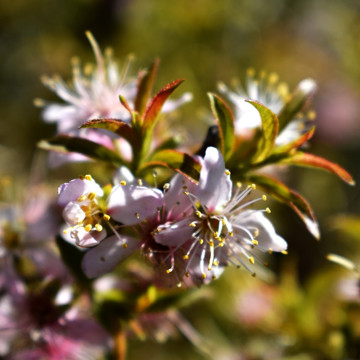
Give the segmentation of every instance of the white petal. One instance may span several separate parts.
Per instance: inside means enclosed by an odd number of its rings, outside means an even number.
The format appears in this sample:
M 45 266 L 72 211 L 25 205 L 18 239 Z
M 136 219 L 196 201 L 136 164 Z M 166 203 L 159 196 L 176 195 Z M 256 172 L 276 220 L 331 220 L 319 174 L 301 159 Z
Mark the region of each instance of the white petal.
M 190 223 L 194 220 L 190 218 L 187 218 L 172 224 L 165 224 L 160 228 L 160 232 L 155 234 L 154 238 L 156 242 L 162 245 L 170 247 L 176 247 L 180 246 L 188 240 L 192 238 L 192 233 L 194 232 L 194 228 L 190 227 Z
M 255 238 L 258 242 L 257 248 L 263 251 L 267 251 L 271 249 L 279 252 L 287 249 L 287 243 L 281 236 L 277 235 L 274 228 L 272 224 L 261 212 L 257 211 L 248 210 L 241 213 L 236 220 L 236 224 L 242 225 L 250 230 L 251 229 L 256 228 L 258 231 L 258 236 Z
M 141 246 L 141 242 L 136 239 L 129 236 L 121 235 L 121 239 L 114 235 L 106 239 L 98 246 L 88 251 L 84 256 L 82 263 L 82 269 L 89 278 L 94 278 L 111 271 L 122 261 L 134 252 Z M 127 249 L 122 246 L 124 241 L 127 243 Z
M 80 246 L 81 247 L 92 247 L 98 245 L 106 236 L 106 230 L 103 230 L 99 232 L 95 230 L 88 232 L 87 233 L 83 227 L 79 227 L 79 228 L 73 231 L 72 231 L 71 235 L 75 237 L 76 245 Z
M 114 185 L 120 185 L 121 181 L 126 181 L 127 184 L 133 184 L 135 181 L 136 180 L 134 176 L 129 169 L 125 166 L 120 166 L 117 170 L 114 175 L 113 180 Z
M 208 209 L 213 210 L 226 204 L 231 199 L 232 183 L 229 176 L 225 172 L 225 167 L 224 160 L 220 152 L 215 147 L 209 147 L 206 151 L 200 175 L 199 185 L 196 194 L 200 200 Z
M 160 190 L 148 188 L 144 186 L 128 185 L 123 186 L 119 185 L 114 187 L 109 196 L 108 206 L 108 210 L 107 212 L 111 217 L 120 222 L 127 225 L 133 225 L 138 223 L 145 219 L 155 216 L 163 203 L 163 194 Z

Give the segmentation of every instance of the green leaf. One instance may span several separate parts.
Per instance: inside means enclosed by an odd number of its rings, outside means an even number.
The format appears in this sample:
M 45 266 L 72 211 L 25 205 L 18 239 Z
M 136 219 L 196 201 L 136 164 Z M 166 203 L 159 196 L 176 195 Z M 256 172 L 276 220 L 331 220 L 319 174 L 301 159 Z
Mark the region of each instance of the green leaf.
M 139 136 L 131 126 L 123 121 L 116 119 L 104 118 L 102 119 L 96 119 L 86 122 L 79 127 L 82 128 L 95 128 L 104 129 L 112 132 L 118 135 L 128 141 L 131 145 L 139 142 Z
M 139 170 L 143 173 L 150 168 L 158 166 L 162 166 L 167 167 L 180 173 L 188 178 L 193 181 L 198 181 L 200 177 L 200 173 L 201 167 L 199 163 L 193 159 L 190 155 L 174 150 L 163 150 L 153 154 L 150 158 L 149 161 L 142 165 Z
M 315 81 L 311 79 L 303 79 L 299 84 L 281 110 L 278 116 L 279 124 L 279 131 L 285 128 L 288 123 L 295 118 L 298 113 L 303 110 L 311 99 L 315 92 L 317 88 Z
M 210 100 L 211 109 L 218 123 L 219 128 L 219 132 L 221 144 L 221 151 L 226 161 L 231 155 L 233 150 L 234 144 L 234 118 L 232 113 L 230 109 L 224 101 L 218 96 L 212 93 L 207 93 Z
M 143 71 L 139 73 L 137 91 L 135 102 L 135 110 L 142 116 L 145 110 L 147 102 L 150 97 L 155 77 L 158 68 L 159 62 L 157 58 L 150 68 L 151 69 Z
M 76 152 L 84 155 L 94 159 L 100 160 L 111 163 L 117 166 L 126 165 L 123 159 L 119 157 L 116 153 L 104 146 L 86 139 L 78 137 L 72 137 L 65 135 L 60 135 L 56 137 L 48 140 L 43 140 L 38 143 L 39 147 L 46 150 L 51 150 L 65 153 L 70 152 Z
M 258 163 L 264 161 L 271 153 L 274 147 L 276 138 L 278 133 L 279 126 L 277 116 L 269 109 L 260 103 L 256 101 L 252 100 L 245 100 L 254 106 L 258 110 L 261 117 L 262 125 L 262 132 L 261 137 L 258 143 L 258 150 L 252 159 L 252 163 Z
M 276 179 L 266 176 L 254 174 L 250 176 L 249 175 L 248 180 L 254 183 L 262 188 L 271 195 L 278 200 L 286 204 L 292 208 L 302 220 L 311 234 L 317 239 L 321 238 L 320 237 L 319 228 L 317 221 L 311 208 L 309 204 L 306 199 L 299 194 L 293 190 L 289 188 L 284 184 Z
M 152 128 L 154 125 L 157 117 L 161 110 L 163 105 L 172 93 L 184 80 L 182 79 L 178 79 L 167 85 L 163 88 L 154 96 L 145 110 L 143 126 L 146 129 Z
M 282 160 L 281 163 L 291 165 L 295 165 L 307 167 L 311 167 L 328 171 L 336 175 L 344 181 L 350 185 L 355 185 L 355 182 L 351 175 L 344 169 L 337 164 L 323 158 L 312 154 L 301 152 L 296 152 L 296 153 Z

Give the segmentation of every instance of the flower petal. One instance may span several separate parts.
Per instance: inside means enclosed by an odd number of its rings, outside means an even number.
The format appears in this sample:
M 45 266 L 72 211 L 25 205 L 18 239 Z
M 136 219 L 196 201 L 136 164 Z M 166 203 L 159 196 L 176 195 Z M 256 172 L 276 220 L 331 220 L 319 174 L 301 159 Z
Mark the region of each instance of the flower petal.
M 202 203 L 204 205 L 211 211 L 226 204 L 231 199 L 232 183 L 230 179 L 230 176 L 225 173 L 225 167 L 224 160 L 220 152 L 214 147 L 207 148 L 202 166 L 198 188 L 196 194 Z
M 277 235 L 273 226 L 271 222 L 259 211 L 248 210 L 241 213 L 235 222 L 240 225 L 240 224 L 249 229 L 253 228 L 258 230 L 258 236 L 255 238 L 258 242 L 257 248 L 260 250 L 265 251 L 271 250 L 279 252 L 287 249 L 287 243 L 281 236 Z
M 190 227 L 190 223 L 195 219 L 189 218 L 184 219 L 172 224 L 165 224 L 157 228 L 161 231 L 153 235 L 156 242 L 162 245 L 170 247 L 177 247 L 182 245 L 188 240 L 192 238 L 192 233 L 194 232 L 194 228 Z
M 141 246 L 141 242 L 134 238 L 129 236 L 123 235 L 119 238 L 114 235 L 104 240 L 96 247 L 88 251 L 84 256 L 82 263 L 82 268 L 85 274 L 91 279 L 111 271 L 122 261 L 134 252 Z M 126 248 L 122 247 L 124 243 L 128 244 Z
M 120 222 L 127 225 L 134 225 L 157 214 L 158 210 L 163 204 L 163 194 L 160 190 L 148 188 L 144 186 L 128 185 L 123 186 L 119 185 L 114 187 L 109 196 L 108 205 L 108 210 L 107 212 L 111 217 Z

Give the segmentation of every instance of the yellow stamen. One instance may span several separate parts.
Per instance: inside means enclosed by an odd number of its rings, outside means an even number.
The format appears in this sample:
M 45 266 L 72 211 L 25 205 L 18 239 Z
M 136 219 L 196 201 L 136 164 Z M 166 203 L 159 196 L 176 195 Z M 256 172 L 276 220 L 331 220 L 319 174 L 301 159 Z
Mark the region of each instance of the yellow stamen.
M 231 173 L 230 171 L 226 169 L 225 172 L 225 174 L 229 176 Z
M 94 200 L 96 196 L 97 195 L 93 192 L 90 192 L 87 196 L 88 199 L 90 200 Z
M 267 200 L 267 196 L 265 194 L 263 195 L 262 196 L 263 201 L 266 201 Z
M 86 232 L 90 232 L 92 228 L 93 227 L 89 224 L 84 227 L 84 228 Z
M 102 225 L 98 224 L 96 224 L 95 227 L 96 231 L 101 232 L 103 229 Z
M 269 254 L 272 254 L 273 252 L 272 248 L 269 248 L 268 250 Z
M 251 184 L 251 187 L 254 191 L 256 188 L 256 184 Z
M 202 273 L 202 278 L 205 279 L 206 279 L 206 274 L 204 273 Z
M 81 196 L 77 199 L 78 202 L 82 202 L 83 201 L 87 198 L 86 194 L 85 194 Z
M 93 181 L 93 179 L 91 175 L 87 174 L 87 176 L 86 174 L 84 178 L 87 180 L 92 181 Z
M 281 253 L 285 255 L 289 254 L 288 253 L 286 250 L 282 250 Z
M 250 256 L 252 257 L 249 257 L 249 262 L 252 264 L 256 263 L 255 262 L 254 257 Z
M 127 243 L 123 243 L 122 246 L 125 250 L 127 247 Z
M 252 242 L 256 247 L 258 245 L 258 241 L 254 239 L 253 238 Z
M 184 255 L 183 258 L 184 260 L 188 260 L 189 259 L 189 255 Z
M 110 220 L 110 216 L 108 214 L 104 214 L 103 216 L 104 220 L 109 221 Z
M 120 180 L 120 184 L 123 186 L 127 185 L 126 184 L 126 181 L 122 180 L 121 182 Z
M 174 270 L 170 268 L 171 269 L 167 269 L 166 272 L 168 274 L 169 274 Z
M 195 228 L 196 227 L 196 223 L 194 222 L 193 222 L 189 224 L 190 227 L 194 227 Z
M 143 181 L 140 179 L 138 179 L 137 182 L 139 186 L 142 186 L 143 185 Z
M 270 208 L 267 207 L 266 210 L 266 211 L 269 215 L 271 212 Z
M 201 218 L 202 217 L 202 213 L 200 211 L 196 211 L 195 213 L 197 217 Z
M 204 241 L 203 239 L 199 239 L 200 246 L 201 245 L 205 242 Z

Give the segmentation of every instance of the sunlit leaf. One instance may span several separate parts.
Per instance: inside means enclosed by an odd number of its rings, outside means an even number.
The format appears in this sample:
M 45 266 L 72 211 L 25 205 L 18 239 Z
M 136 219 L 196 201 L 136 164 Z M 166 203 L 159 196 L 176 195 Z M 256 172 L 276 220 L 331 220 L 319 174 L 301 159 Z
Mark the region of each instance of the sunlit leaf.
M 295 211 L 305 224 L 310 233 L 317 239 L 321 238 L 320 237 L 319 228 L 317 221 L 309 204 L 302 196 L 293 190 L 289 188 L 284 184 L 276 179 L 266 176 L 254 174 L 250 176 L 249 175 L 248 180 L 263 188 L 267 192 L 273 196 L 276 199 L 288 205 Z
M 128 124 L 123 121 L 116 119 L 105 118 L 101 119 L 97 119 L 91 120 L 82 124 L 80 128 L 93 128 L 104 129 L 112 132 L 122 137 L 126 140 L 131 144 L 135 144 L 139 141 L 138 136 L 134 129 Z
M 145 129 L 151 128 L 156 120 L 157 117 L 161 110 L 164 103 L 178 86 L 185 80 L 181 79 L 178 79 L 167 85 L 163 88 L 154 96 L 145 110 L 144 119 L 143 125 Z
M 276 146 L 273 150 L 272 154 L 287 153 L 294 149 L 297 149 L 311 139 L 315 131 L 315 126 L 312 126 L 310 130 L 305 133 L 298 138 L 291 142 L 280 146 Z
M 335 174 L 339 177 L 344 181 L 350 185 L 355 185 L 355 182 L 350 174 L 344 169 L 337 164 L 318 156 L 312 154 L 301 152 L 296 152 L 295 154 L 288 157 L 281 161 L 282 163 L 290 165 L 296 165 L 300 166 L 311 167 L 328 171 Z
M 208 94 L 210 101 L 212 111 L 218 123 L 221 146 L 221 151 L 225 159 L 225 160 L 229 158 L 233 150 L 234 142 L 234 117 L 230 109 L 222 99 L 218 96 L 209 92 Z
M 142 116 L 146 108 L 147 101 L 150 97 L 155 77 L 159 63 L 159 59 L 156 59 L 151 67 L 147 70 L 140 72 L 138 79 L 137 92 L 135 102 L 135 110 Z
M 274 147 L 279 128 L 277 116 L 269 109 L 263 105 L 256 101 L 250 100 L 246 100 L 251 104 L 258 110 L 261 117 L 262 125 L 262 132 L 261 137 L 258 143 L 258 150 L 254 156 L 252 160 L 253 163 L 257 163 L 261 162 L 267 158 L 271 153 Z
M 126 165 L 123 159 L 119 157 L 116 153 L 104 146 L 86 139 L 78 137 L 71 137 L 66 135 L 62 135 L 48 140 L 43 140 L 38 143 L 39 147 L 46 150 L 51 150 L 65 153 L 70 152 L 76 152 L 82 154 L 91 158 L 100 160 L 111 163 L 118 166 L 121 165 Z
M 176 171 L 182 174 L 188 178 L 193 181 L 198 181 L 200 176 L 200 171 L 201 167 L 199 163 L 193 159 L 190 155 L 174 150 L 163 150 L 153 154 L 149 160 L 149 161 L 142 165 L 139 169 L 142 173 L 150 168 L 158 166 L 164 166 Z

